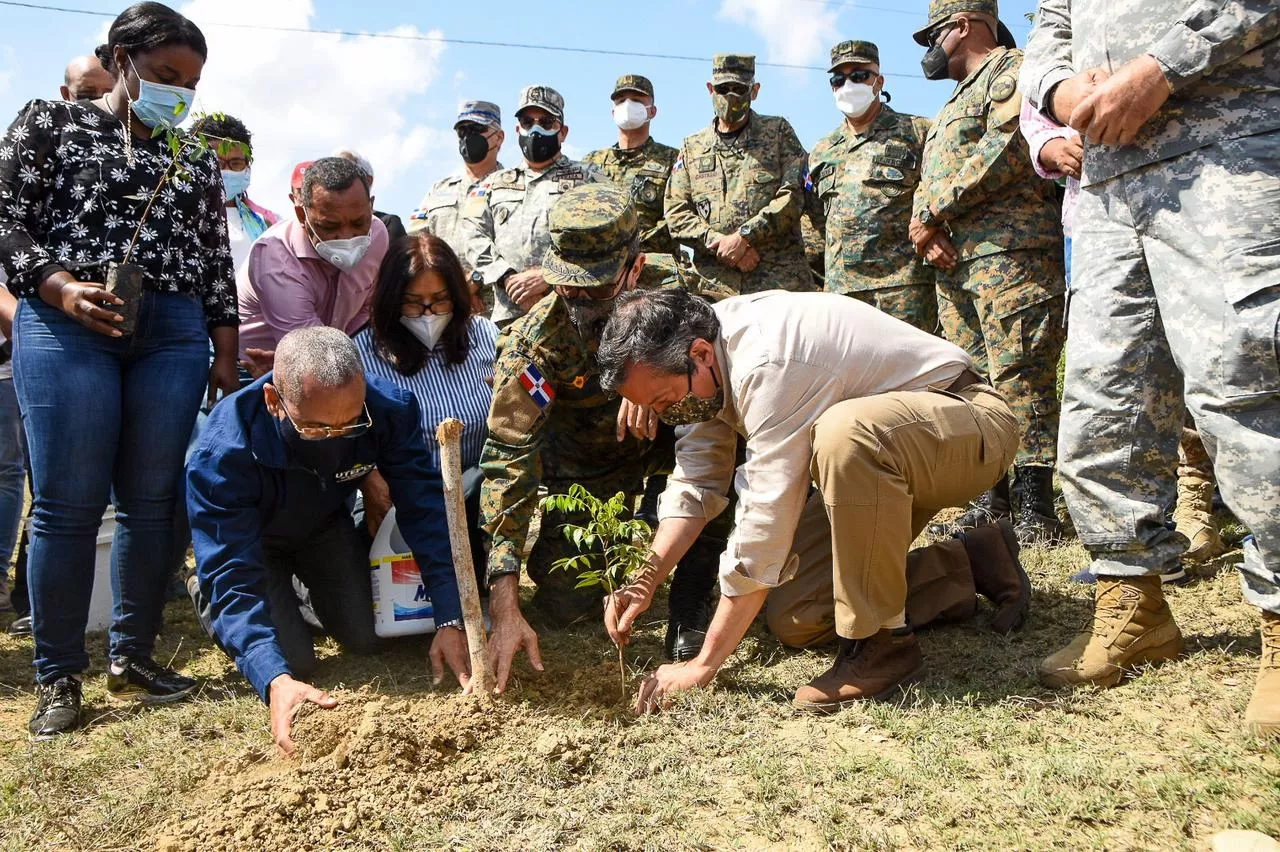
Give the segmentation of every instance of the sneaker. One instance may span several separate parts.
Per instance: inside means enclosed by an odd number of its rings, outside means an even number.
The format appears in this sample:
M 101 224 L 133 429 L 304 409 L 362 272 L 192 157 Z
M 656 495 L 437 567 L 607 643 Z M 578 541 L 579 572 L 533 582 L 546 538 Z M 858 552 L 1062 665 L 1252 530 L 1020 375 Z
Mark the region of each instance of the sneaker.
M 27 636 L 32 634 L 32 620 L 30 615 L 26 615 L 14 620 L 8 627 L 8 634 L 15 636 Z
M 32 742 L 46 741 L 79 728 L 82 699 L 82 685 L 76 677 L 65 676 L 50 683 L 37 685 L 37 706 L 28 724 L 29 737 Z
M 1163 586 L 1180 586 L 1188 584 L 1192 579 L 1180 561 L 1171 571 L 1160 574 L 1161 580 Z M 1070 577 L 1072 582 L 1091 585 L 1096 584 L 1097 578 L 1091 571 L 1090 565 Z
M 146 704 L 159 704 L 175 702 L 185 698 L 198 687 L 199 681 L 162 666 L 149 657 L 126 657 L 111 661 L 107 681 L 107 693 L 109 698 L 118 702 L 136 702 Z

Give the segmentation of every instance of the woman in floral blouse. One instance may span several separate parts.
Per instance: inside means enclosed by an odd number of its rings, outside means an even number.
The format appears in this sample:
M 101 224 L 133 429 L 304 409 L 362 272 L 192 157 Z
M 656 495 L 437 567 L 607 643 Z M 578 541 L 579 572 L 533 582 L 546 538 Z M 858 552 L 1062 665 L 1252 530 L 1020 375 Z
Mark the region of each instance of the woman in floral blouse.
M 152 652 L 161 614 L 173 527 L 174 495 L 198 407 L 203 395 L 237 390 L 237 310 L 221 178 L 216 156 L 173 127 L 188 113 L 208 53 L 204 37 L 193 23 L 160 3 L 139 3 L 120 13 L 97 57 L 117 77 L 114 89 L 98 101 L 73 103 L 32 100 L 0 140 L 0 262 L 20 303 L 15 321 L 14 378 L 30 446 L 34 500 L 29 561 L 38 703 L 28 728 L 33 739 L 47 738 L 79 726 L 82 674 L 90 662 L 83 642 L 94 570 L 96 532 L 109 499 L 117 509 L 112 571 L 115 606 L 110 637 L 109 698 L 152 703 L 179 700 L 195 689 L 196 682 L 153 661 Z M 144 282 L 133 332 L 122 332 L 124 302 L 104 289 L 110 266 L 127 261 L 142 268 Z M 207 356 L 210 339 L 216 354 L 211 370 Z M 178 167 L 169 169 L 178 145 Z

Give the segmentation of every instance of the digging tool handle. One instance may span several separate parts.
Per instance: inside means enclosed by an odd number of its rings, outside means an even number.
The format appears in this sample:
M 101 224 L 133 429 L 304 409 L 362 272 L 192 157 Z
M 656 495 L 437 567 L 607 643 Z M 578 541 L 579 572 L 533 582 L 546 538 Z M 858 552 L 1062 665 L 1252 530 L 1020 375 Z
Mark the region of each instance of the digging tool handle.
M 441 463 L 447 520 L 454 565 L 470 653 L 474 694 L 488 698 L 493 695 L 495 680 L 489 661 L 486 639 L 468 532 L 463 490 L 460 440 L 464 425 L 458 420 L 449 418 L 439 424 L 436 435 L 441 451 Z

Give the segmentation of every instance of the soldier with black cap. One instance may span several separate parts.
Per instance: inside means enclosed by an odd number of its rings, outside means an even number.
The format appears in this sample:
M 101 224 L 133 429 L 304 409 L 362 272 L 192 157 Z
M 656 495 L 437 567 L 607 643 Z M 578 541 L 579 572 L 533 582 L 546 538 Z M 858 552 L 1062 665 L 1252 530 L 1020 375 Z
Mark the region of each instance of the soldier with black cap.
M 678 154 L 678 149 L 657 142 L 650 134 L 650 123 L 657 113 L 652 82 L 644 76 L 629 74 L 618 78 L 611 96 L 613 103 L 613 119 L 619 130 L 618 142 L 613 146 L 592 152 L 583 160 L 598 167 L 606 178 L 616 183 L 629 193 L 639 219 L 641 248 L 646 252 L 674 253 L 676 245 L 669 235 L 664 216 L 664 198 L 667 183 Z
M 755 56 L 723 54 L 714 57 L 712 81 L 706 84 L 715 109 L 715 119 L 709 127 L 685 139 L 668 183 L 665 209 L 671 237 L 692 247 L 698 272 L 735 293 L 750 293 L 773 289 L 812 290 L 812 278 L 806 262 L 800 224 L 802 214 L 807 155 L 786 118 L 756 114 L 751 107 L 760 90 L 755 78 Z
M 808 160 L 815 220 L 825 232 L 825 290 L 850 295 L 925 331 L 938 333 L 937 298 L 932 274 L 914 252 L 908 233 L 929 119 L 895 112 L 886 104 L 877 45 L 864 41 L 843 41 L 831 49 L 830 83 L 838 109 L 845 115 L 841 125 L 817 143 Z
M 937 268 L 938 309 L 944 337 L 966 350 L 978 369 L 1004 395 L 1018 419 L 1022 438 L 1015 461 L 1012 488 L 1008 476 L 976 501 L 954 526 L 932 528 L 936 532 L 949 532 L 1016 515 L 1015 528 L 1022 543 L 1053 542 L 1063 534 L 1054 506 L 1052 478 L 1056 458 L 1059 412 L 1057 368 L 1065 339 L 1063 320 L 1065 282 L 1059 205 L 1053 184 L 1038 177 L 1018 125 L 1022 102 L 1016 86 L 1023 55 L 998 17 L 997 0 L 932 0 L 927 25 L 913 37 L 929 49 L 921 63 L 927 78 L 958 80 L 954 93 L 939 113 L 926 140 L 920 184 L 915 193 L 910 235 L 916 251 Z
M 622 399 L 601 390 L 595 356 L 601 332 L 619 293 L 636 287 L 647 259 L 639 244 L 640 229 L 636 212 L 625 193 L 611 183 L 598 183 L 569 190 L 549 213 L 549 244 L 541 271 L 554 293 L 512 324 L 499 339 L 487 438 L 480 462 L 485 478 L 481 499 L 482 522 L 492 538 L 487 571 L 493 627 L 490 643 L 500 688 L 504 687 L 514 655 L 523 648 L 536 668 L 539 664 L 537 636 L 519 611 L 518 580 L 540 486 L 560 495 L 576 483 L 605 500 L 620 491 L 635 496 L 646 475 L 673 467 L 675 438 L 670 429 L 656 442 L 643 440 L 632 433 L 615 433 Z M 544 512 L 539 536 L 527 560 L 527 571 L 538 587 L 532 601 L 544 623 L 560 627 L 602 611 L 598 593 L 575 589 L 577 581 L 570 572 L 550 570 L 555 561 L 578 552 L 559 532 L 564 523 L 579 523 L 577 518 Z M 716 559 L 725 542 L 702 551 L 710 556 L 686 559 L 673 581 L 667 654 L 684 660 L 698 654 L 710 615 L 709 598 L 715 585 Z
M 479 275 L 484 286 L 493 288 L 495 306 L 491 319 L 501 328 L 528 312 L 550 289 L 542 274 L 541 263 L 550 241 L 547 223 L 549 211 L 564 193 L 579 185 L 601 179 L 596 167 L 567 158 L 561 149 L 570 129 L 564 122 L 564 99 L 554 88 L 536 84 L 522 90 L 516 114 L 519 145 L 525 161 L 523 165 L 496 172 L 470 192 L 460 212 L 465 261 Z

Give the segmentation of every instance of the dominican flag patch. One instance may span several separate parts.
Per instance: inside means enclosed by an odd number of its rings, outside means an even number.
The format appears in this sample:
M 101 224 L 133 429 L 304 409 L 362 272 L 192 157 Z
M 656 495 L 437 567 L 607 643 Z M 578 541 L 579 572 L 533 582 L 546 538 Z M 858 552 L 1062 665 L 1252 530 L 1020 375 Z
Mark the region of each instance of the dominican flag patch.
M 812 192 L 814 187 L 809 169 L 806 167 L 803 173 L 803 181 L 804 189 L 809 192 Z
M 529 364 L 519 377 L 521 383 L 539 409 L 545 409 L 555 398 L 555 391 L 548 383 L 535 365 Z
M 673 166 L 673 172 L 683 170 L 685 165 L 684 162 L 683 153 L 681 152 L 678 156 Z
M 487 185 L 481 184 L 470 190 L 467 197 L 474 198 L 483 198 L 489 193 L 489 189 Z

